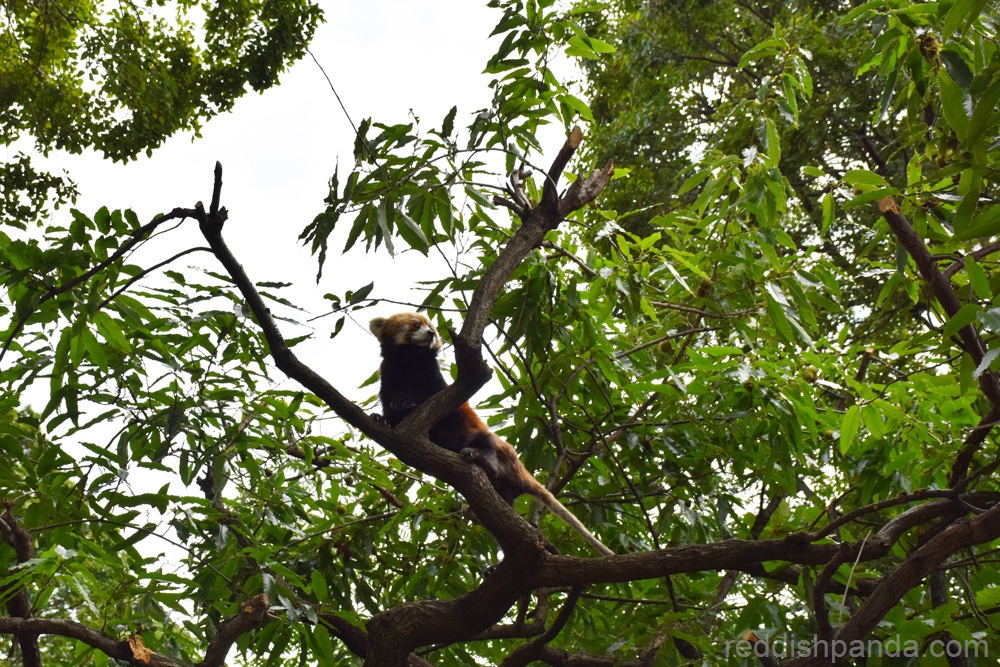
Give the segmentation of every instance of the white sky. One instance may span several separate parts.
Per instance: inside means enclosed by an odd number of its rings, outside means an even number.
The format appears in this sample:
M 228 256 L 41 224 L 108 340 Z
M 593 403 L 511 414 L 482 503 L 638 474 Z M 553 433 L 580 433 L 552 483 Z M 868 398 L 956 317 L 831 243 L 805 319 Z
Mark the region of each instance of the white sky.
M 375 279 L 375 296 L 420 302 L 408 289 L 419 280 L 439 275 L 442 261 L 411 252 L 392 259 L 383 251 L 369 256 L 358 246 L 346 258 L 339 255 L 352 221 L 341 219 L 320 286 L 315 285 L 316 261 L 296 237 L 322 208 L 338 155 L 341 163 L 341 184 L 353 165 L 354 133 L 317 65 L 307 56 L 282 76 L 280 85 L 260 95 L 251 92 L 237 102 L 232 113 L 210 120 L 192 143 L 190 134 L 176 135 L 152 154 L 125 165 L 111 163 L 95 155 L 55 155 L 50 167 L 67 170 L 82 191 L 76 207 L 91 216 L 100 207 L 133 209 L 143 223 L 163 211 L 210 201 L 214 163 L 219 159 L 224 169 L 222 202 L 230 213 L 224 237 L 253 280 L 294 282 L 296 287 L 279 290 L 279 294 L 316 315 L 325 311 L 322 294 L 356 289 Z M 355 124 L 367 117 L 387 123 L 408 122 L 411 108 L 425 130 L 438 125 L 453 104 L 459 109 L 456 127 L 467 125 L 472 112 L 490 105 L 489 77 L 481 72 L 499 41 L 486 39 L 502 14 L 480 2 L 465 0 L 370 0 L 366 2 L 322 2 L 327 21 L 318 30 L 310 48 L 334 84 Z M 296 347 L 296 353 L 348 395 L 370 395 L 370 388 L 359 394 L 353 390 L 378 367 L 378 349 L 365 327 L 369 318 L 407 309 L 385 304 L 358 314 L 359 327 L 348 322 L 336 340 L 328 339 L 337 318 L 319 319 L 315 339 Z M 186 221 L 180 230 L 150 243 L 136 262 L 149 266 L 187 247 L 205 244 L 194 221 Z M 206 253 L 183 257 L 173 269 L 195 264 L 222 270 Z M 556 135 L 553 152 L 561 141 Z

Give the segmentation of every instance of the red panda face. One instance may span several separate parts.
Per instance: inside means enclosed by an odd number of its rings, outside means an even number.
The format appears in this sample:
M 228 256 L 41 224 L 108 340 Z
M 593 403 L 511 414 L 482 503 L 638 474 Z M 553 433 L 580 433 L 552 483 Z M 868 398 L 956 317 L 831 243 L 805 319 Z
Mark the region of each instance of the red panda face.
M 407 345 L 437 351 L 442 347 L 441 339 L 433 326 L 427 318 L 417 313 L 399 313 L 386 318 L 373 318 L 370 323 L 370 330 L 378 339 L 382 345 L 399 346 Z

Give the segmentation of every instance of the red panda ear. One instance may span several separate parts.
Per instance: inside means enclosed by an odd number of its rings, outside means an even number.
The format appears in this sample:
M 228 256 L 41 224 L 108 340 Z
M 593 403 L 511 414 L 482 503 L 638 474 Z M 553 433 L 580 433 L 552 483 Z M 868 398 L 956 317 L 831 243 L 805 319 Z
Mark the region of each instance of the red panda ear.
M 384 329 L 387 322 L 387 319 L 383 317 L 376 317 L 371 320 L 369 324 L 369 329 L 377 338 L 381 339 L 381 335 Z

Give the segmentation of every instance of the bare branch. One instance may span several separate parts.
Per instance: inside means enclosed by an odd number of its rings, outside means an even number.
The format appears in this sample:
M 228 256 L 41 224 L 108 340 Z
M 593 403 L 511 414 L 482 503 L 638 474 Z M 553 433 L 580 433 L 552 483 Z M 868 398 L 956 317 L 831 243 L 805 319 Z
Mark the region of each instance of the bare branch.
M 888 508 L 911 502 L 935 498 L 946 498 L 957 499 L 961 495 L 956 490 L 946 489 L 920 489 L 908 494 L 902 493 L 892 498 L 862 507 L 845 514 L 812 535 L 812 540 L 816 541 L 833 534 L 838 528 L 859 518 Z M 992 493 L 977 493 L 975 494 L 966 494 L 966 500 L 974 504 L 981 501 L 997 502 L 1000 498 L 1000 494 Z
M 971 253 L 964 258 L 959 258 L 942 272 L 945 278 L 949 279 L 958 271 L 964 268 L 966 258 L 971 257 L 977 261 L 983 258 L 1000 251 L 1000 241 L 987 245 Z
M 121 287 L 103 301 L 97 306 L 96 310 L 101 310 L 109 303 L 127 290 L 133 284 L 154 271 L 177 260 L 182 257 L 195 252 L 211 252 L 211 248 L 203 247 L 193 247 L 178 253 L 169 258 L 150 267 L 133 276 Z
M 592 278 L 596 277 L 599 274 L 588 266 L 582 260 L 564 248 L 550 241 L 545 240 L 539 245 L 554 250 L 561 255 L 573 262 L 588 276 Z

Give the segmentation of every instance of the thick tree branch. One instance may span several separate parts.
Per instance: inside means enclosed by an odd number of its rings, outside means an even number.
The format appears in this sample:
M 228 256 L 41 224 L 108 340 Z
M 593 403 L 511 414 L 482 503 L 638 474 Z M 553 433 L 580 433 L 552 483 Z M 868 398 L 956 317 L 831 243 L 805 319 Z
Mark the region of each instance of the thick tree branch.
M 919 236 L 891 197 L 885 197 L 879 203 L 880 211 L 892 230 L 914 261 L 923 278 L 929 285 L 932 293 L 942 306 L 949 317 L 954 317 L 963 306 L 952 289 L 949 280 L 942 273 Z M 973 457 L 990 432 L 990 428 L 986 427 L 1000 419 L 1000 386 L 995 375 L 987 370 L 979 378 L 980 388 L 993 407 L 982 419 L 978 428 L 969 434 L 953 465 L 950 477 L 951 488 L 960 488 L 967 476 L 968 469 Z M 977 366 L 982 362 L 985 352 L 985 345 L 971 323 L 958 331 L 964 347 Z
M 0 533 L 5 543 L 15 551 L 18 563 L 26 563 L 35 557 L 34 541 L 29 531 L 22 526 L 13 515 L 11 503 L 5 502 L 4 516 L 0 521 Z M 18 642 L 24 667 L 42 667 L 42 660 L 37 635 L 27 634 L 18 635 Z M 31 604 L 26 589 L 22 586 L 8 599 L 6 605 L 8 613 L 13 617 L 18 617 L 26 619 L 31 617 Z M 0 587 L 0 593 L 6 593 L 6 587 Z
M 240 636 L 261 626 L 269 606 L 268 596 L 264 594 L 259 594 L 243 605 L 239 613 L 225 620 L 218 628 L 215 636 L 210 642 L 203 659 L 196 667 L 218 667 L 224 664 L 227 654 L 232 646 Z
M 751 565 L 771 560 L 804 565 L 826 565 L 838 552 L 841 547 L 831 544 L 810 544 L 810 534 L 800 534 L 777 540 L 730 540 L 702 545 L 690 545 L 648 552 L 593 559 L 586 559 L 544 554 L 541 568 L 531 581 L 531 585 L 551 587 L 620 582 L 654 578 L 667 575 L 716 570 L 742 570 Z M 906 531 L 937 518 L 957 513 L 966 514 L 968 510 L 949 499 L 930 501 L 897 515 L 866 541 L 849 545 L 855 555 L 860 548 L 859 560 L 865 562 L 880 559 L 889 554 L 893 546 Z
M 58 619 L 22 618 L 10 618 L 0 617 L 0 634 L 11 634 L 19 637 L 51 634 L 75 639 L 104 653 L 109 657 L 139 667 L 190 667 L 184 663 L 146 649 L 137 635 L 123 640 L 116 639 L 78 622 Z M 225 662 L 226 655 L 239 636 L 261 626 L 268 607 L 268 597 L 262 594 L 251 599 L 238 614 L 224 621 L 209 645 L 204 658 L 196 667 L 221 667 Z
M 139 667 L 189 667 L 188 665 L 157 653 L 149 652 L 142 647 L 141 642 L 115 639 L 86 625 L 69 620 L 33 618 L 29 619 L 0 617 L 0 634 L 12 634 L 19 637 L 26 635 L 56 635 L 75 639 L 102 652 L 111 658 Z

